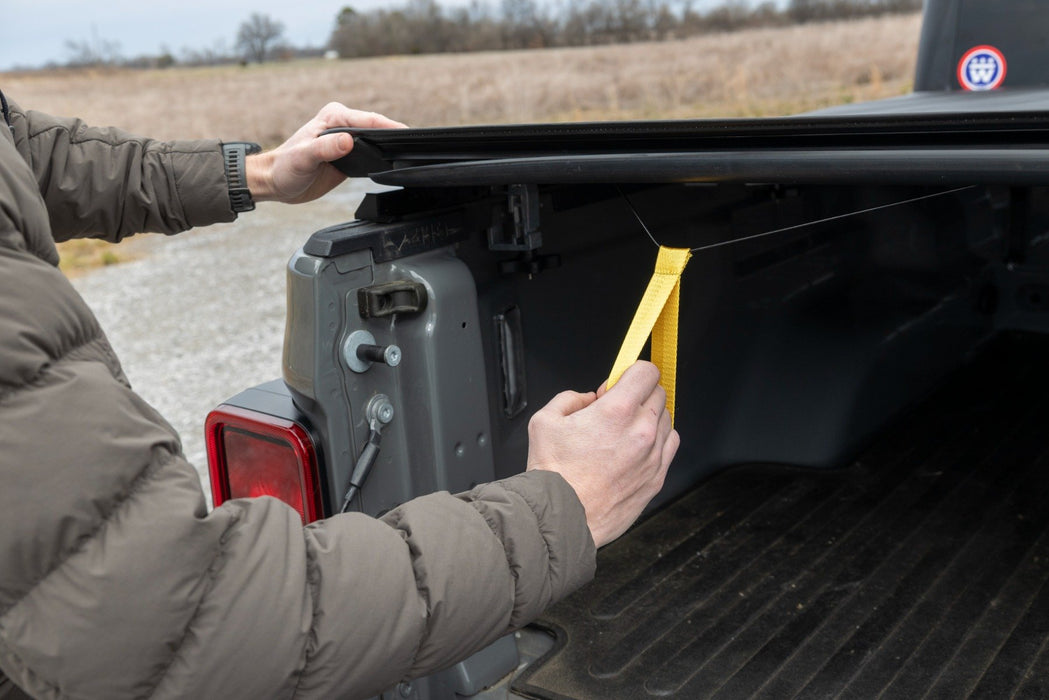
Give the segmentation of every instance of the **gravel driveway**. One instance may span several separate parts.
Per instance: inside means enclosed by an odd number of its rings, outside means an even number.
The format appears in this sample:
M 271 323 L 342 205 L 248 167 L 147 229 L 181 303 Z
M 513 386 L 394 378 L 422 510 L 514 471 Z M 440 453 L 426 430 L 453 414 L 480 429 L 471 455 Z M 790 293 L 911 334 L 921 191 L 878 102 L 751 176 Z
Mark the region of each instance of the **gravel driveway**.
M 346 182 L 322 200 L 299 206 L 263 203 L 234 222 L 169 237 L 149 236 L 135 246 L 137 260 L 93 271 L 72 281 L 98 316 L 111 341 L 135 390 L 167 417 L 180 434 L 187 457 L 199 469 L 210 502 L 202 424 L 209 410 L 225 399 L 250 386 L 279 377 L 285 314 L 285 265 L 292 254 L 315 230 L 351 219 L 365 191 L 378 187 L 366 179 Z

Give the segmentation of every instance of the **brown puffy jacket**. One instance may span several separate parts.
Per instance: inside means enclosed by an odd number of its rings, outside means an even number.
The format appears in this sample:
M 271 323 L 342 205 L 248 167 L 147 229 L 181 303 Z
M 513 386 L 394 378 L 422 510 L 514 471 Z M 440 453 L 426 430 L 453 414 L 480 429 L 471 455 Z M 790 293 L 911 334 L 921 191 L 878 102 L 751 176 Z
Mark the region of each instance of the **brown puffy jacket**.
M 533 471 L 456 496 L 443 493 L 421 497 L 377 520 L 354 513 L 302 527 L 296 512 L 274 499 L 236 500 L 208 513 L 196 470 L 184 460 L 175 431 L 131 390 L 97 321 L 58 269 L 54 240 L 100 235 L 112 241 L 139 231 L 173 232 L 232 219 L 218 141 L 159 143 L 13 107 L 14 136 L 0 125 L 0 480 L 0 697 L 15 684 L 34 696 L 52 698 L 332 698 L 369 696 L 400 680 L 444 667 L 529 620 L 593 575 L 594 548 L 579 500 L 560 475 Z

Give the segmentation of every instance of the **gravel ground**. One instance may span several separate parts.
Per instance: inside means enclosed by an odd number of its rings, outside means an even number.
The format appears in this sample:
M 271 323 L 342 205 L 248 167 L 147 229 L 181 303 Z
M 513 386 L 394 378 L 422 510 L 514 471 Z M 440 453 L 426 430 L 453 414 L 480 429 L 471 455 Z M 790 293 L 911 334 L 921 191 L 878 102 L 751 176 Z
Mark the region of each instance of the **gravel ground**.
M 377 188 L 368 180 L 348 181 L 320 201 L 296 206 L 266 203 L 232 223 L 189 232 L 172 237 L 148 236 L 134 248 L 139 259 L 94 271 L 73 280 L 74 285 L 96 313 L 114 347 L 135 390 L 160 411 L 179 432 L 186 455 L 199 471 L 210 503 L 202 425 L 208 411 L 227 398 L 250 386 L 279 377 L 285 316 L 285 263 L 315 230 L 351 219 L 365 191 Z

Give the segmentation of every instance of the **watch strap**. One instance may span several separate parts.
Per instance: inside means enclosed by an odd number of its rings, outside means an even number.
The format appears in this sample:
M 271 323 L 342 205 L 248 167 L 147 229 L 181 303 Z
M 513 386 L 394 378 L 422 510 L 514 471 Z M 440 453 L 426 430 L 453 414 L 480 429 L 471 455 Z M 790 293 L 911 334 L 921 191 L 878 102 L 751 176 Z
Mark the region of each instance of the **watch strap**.
M 247 184 L 245 161 L 246 156 L 261 152 L 261 145 L 251 142 L 225 142 L 221 145 L 231 207 L 235 213 L 250 211 L 255 209 L 255 203 Z

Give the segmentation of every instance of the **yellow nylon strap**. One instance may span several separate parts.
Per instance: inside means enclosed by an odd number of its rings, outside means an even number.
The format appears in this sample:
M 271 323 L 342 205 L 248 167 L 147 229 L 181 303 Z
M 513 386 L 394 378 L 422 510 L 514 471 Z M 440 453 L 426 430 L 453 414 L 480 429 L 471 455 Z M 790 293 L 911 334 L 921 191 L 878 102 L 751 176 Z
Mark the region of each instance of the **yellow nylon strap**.
M 629 328 L 607 381 L 607 388 L 611 388 L 628 368 L 638 359 L 648 337 L 652 337 L 651 351 L 652 361 L 661 370 L 661 383 L 666 393 L 668 411 L 673 421 L 675 402 L 676 370 L 680 288 L 680 278 L 691 255 L 691 250 L 660 246 L 654 272 Z

